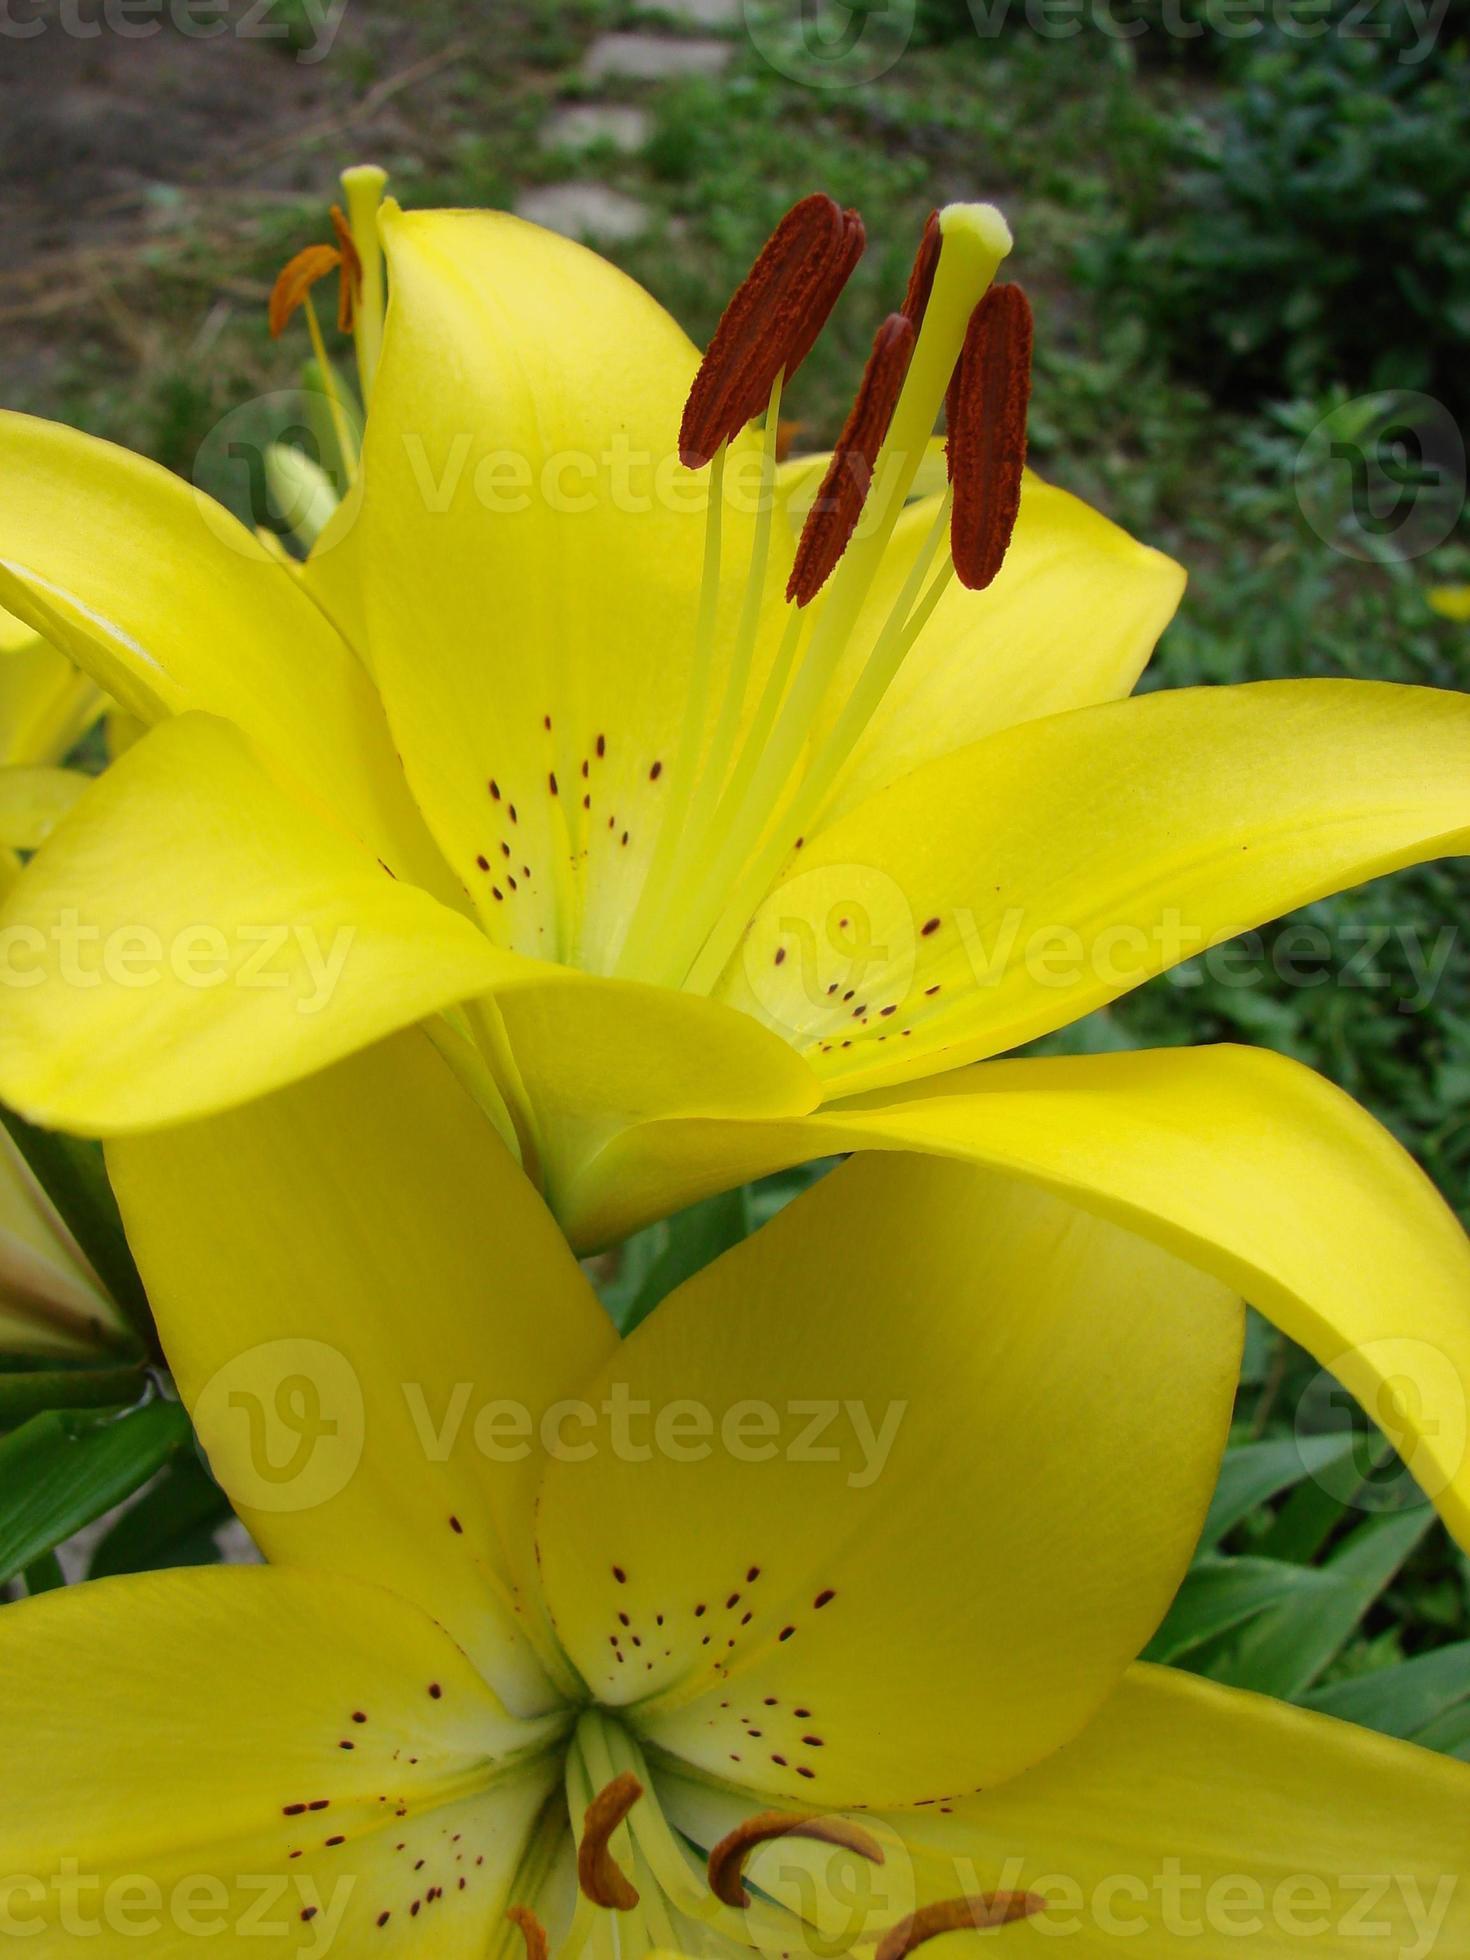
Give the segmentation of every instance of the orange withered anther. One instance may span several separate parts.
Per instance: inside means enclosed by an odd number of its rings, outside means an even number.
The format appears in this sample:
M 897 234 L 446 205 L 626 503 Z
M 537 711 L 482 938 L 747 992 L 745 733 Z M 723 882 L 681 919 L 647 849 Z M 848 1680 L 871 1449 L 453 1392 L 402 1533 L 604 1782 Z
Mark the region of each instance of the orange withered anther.
M 1019 285 L 992 286 L 973 312 L 948 399 L 948 466 L 953 489 L 951 548 L 957 577 L 972 590 L 989 586 L 1002 565 L 1017 519 L 1026 454 L 1033 332 L 1030 305 Z
M 339 268 L 342 256 L 336 247 L 322 244 L 305 247 L 285 265 L 275 281 L 269 301 L 268 317 L 272 337 L 278 337 L 305 300 L 313 286 Z
M 837 1816 L 809 1816 L 768 1811 L 747 1818 L 716 1845 L 708 1856 L 707 1873 L 710 1889 L 722 1903 L 739 1910 L 752 1903 L 741 1879 L 746 1858 L 760 1845 L 788 1836 L 811 1839 L 851 1850 L 879 1866 L 886 1862 L 882 1846 L 868 1830 Z
M 334 204 L 329 213 L 341 257 L 339 291 L 338 326 L 343 333 L 350 333 L 354 327 L 356 305 L 362 290 L 363 270 L 349 223 L 340 207 Z
M 875 1950 L 874 1960 L 902 1960 L 922 1944 L 945 1933 L 967 1930 L 987 1931 L 1030 1917 L 1045 1910 L 1046 1901 L 1037 1895 L 1023 1892 L 997 1892 L 948 1899 L 923 1907 L 887 1931 Z
M 527 1907 L 516 1905 L 508 1908 L 506 1916 L 521 1932 L 525 1946 L 526 1960 L 549 1960 L 549 1940 L 544 1927 L 535 1912 Z
M 272 337 L 278 337 L 305 301 L 312 287 L 335 271 L 339 274 L 338 324 L 343 333 L 353 330 L 356 302 L 362 286 L 362 269 L 349 224 L 339 207 L 333 205 L 330 214 L 337 244 L 313 244 L 294 255 L 277 277 L 269 300 L 268 317 Z
M 720 447 L 765 410 L 778 374 L 789 380 L 810 351 L 865 246 L 862 220 L 821 193 L 800 200 L 781 220 L 726 307 L 692 385 L 681 423 L 678 452 L 686 468 L 702 468 Z
M 644 1793 L 639 1778 L 627 1771 L 620 1773 L 595 1796 L 586 1811 L 577 1862 L 579 1887 L 586 1898 L 599 1907 L 625 1912 L 633 1910 L 639 1903 L 639 1893 L 613 1859 L 609 1846 L 611 1836 Z
M 890 425 L 909 366 L 916 337 L 913 324 L 904 313 L 891 314 L 879 328 L 855 400 L 816 497 L 806 517 L 787 588 L 787 598 L 804 607 L 817 595 L 848 546 L 866 501 L 877 456 Z

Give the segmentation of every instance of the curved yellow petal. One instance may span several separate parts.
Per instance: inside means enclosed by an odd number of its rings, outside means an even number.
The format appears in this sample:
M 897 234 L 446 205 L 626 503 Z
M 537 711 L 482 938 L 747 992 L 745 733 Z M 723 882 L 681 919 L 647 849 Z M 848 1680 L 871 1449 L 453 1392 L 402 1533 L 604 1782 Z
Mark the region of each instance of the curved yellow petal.
M 0 1617 L 0 1742 L 7 1764 L 7 1797 L 0 1815 L 0 1928 L 48 1960 L 79 1947 L 116 1959 L 141 1950 L 178 1960 L 201 1947 L 242 1955 L 267 1946 L 301 1956 L 332 1950 L 423 1957 L 482 1951 L 499 1924 L 518 1855 L 557 1771 L 544 1752 L 552 1730 L 510 1718 L 442 1628 L 392 1593 L 308 1571 L 219 1568 L 142 1575 L 60 1590 L 7 1608 Z
M 539 1455 L 529 1420 L 575 1389 L 616 1344 L 611 1324 L 543 1206 L 481 1113 L 422 1033 L 414 1030 L 240 1111 L 109 1146 L 109 1169 L 173 1371 L 219 1478 L 268 1556 L 391 1585 L 442 1622 L 516 1708 L 545 1703 L 557 1662 L 537 1608 L 530 1522 Z
M 9 655 L 27 647 L 40 637 L 30 625 L 0 606 L 0 656 Z
M 1169 1603 L 1199 1531 L 1233 1402 L 1241 1330 L 1240 1306 L 1224 1288 L 1136 1238 L 1037 1191 L 958 1167 L 861 1160 L 838 1171 L 662 1304 L 586 1387 L 545 1479 L 537 1534 L 548 1604 L 568 1652 L 601 1702 L 623 1707 L 636 1733 L 666 1752 L 758 1792 L 826 1804 L 908 1802 L 1013 1774 L 1074 1735 L 1113 1686 Z
M 325 1065 L 393 1030 L 488 987 L 506 963 L 466 919 L 392 876 L 348 833 L 335 828 L 267 768 L 235 727 L 211 717 L 190 714 L 159 725 L 98 780 L 24 871 L 0 910 L 0 980 L 6 999 L 0 1022 L 0 1095 L 37 1122 L 97 1135 L 155 1126 L 231 1105 Z
M 1392 1137 L 1348 1097 L 1305 1067 L 1264 1050 L 1217 1047 L 988 1063 L 912 1088 L 903 1099 L 878 1094 L 794 1124 L 670 1123 L 631 1130 L 607 1147 L 583 1186 L 563 1202 L 566 1228 L 583 1243 L 601 1242 L 694 1199 L 788 1164 L 841 1151 L 872 1149 L 936 1153 L 1031 1179 L 1220 1276 L 1338 1376 L 1388 1434 L 1461 1543 L 1470 1548 L 1470 1242 L 1434 1187 Z
M 907 1842 L 920 1900 L 995 1889 L 1032 1891 L 1047 1901 L 1044 1913 L 1005 1929 L 1005 1950 L 1031 1954 L 1057 1949 L 1091 1957 L 1241 1951 L 1268 1956 L 1445 1955 L 1470 1950 L 1470 1895 L 1464 1846 L 1470 1842 L 1470 1766 L 1401 1742 L 1183 1673 L 1138 1665 L 1077 1741 L 1011 1784 L 934 1809 L 884 1818 Z
M 99 689 L 61 651 L 8 615 L 0 615 L 0 631 L 7 619 L 15 629 L 9 646 L 0 651 L 0 764 L 56 764 L 62 762 L 103 710 L 106 702 Z
M 980 594 L 951 581 L 846 765 L 822 816 L 824 825 L 911 770 L 1011 725 L 1129 695 L 1178 604 L 1186 582 L 1183 569 L 1161 553 L 1140 544 L 1081 500 L 1027 472 L 1013 537 L 997 579 Z M 859 619 L 831 698 L 839 702 L 884 623 L 940 505 L 933 496 L 906 509 Z
M 693 665 L 707 479 L 681 469 L 676 432 L 698 356 L 686 336 L 646 292 L 584 248 L 499 212 L 396 212 L 382 220 L 393 293 L 365 443 L 363 509 L 352 538 L 363 572 L 369 651 L 410 780 L 449 860 L 473 891 L 488 933 L 519 951 L 607 971 L 628 922 L 669 793 Z M 750 485 L 726 515 L 725 594 L 718 621 L 710 716 L 734 636 L 750 539 Z M 788 537 L 773 555 L 768 587 L 773 621 L 793 548 Z M 736 447 L 748 472 L 751 444 Z
M 267 753 L 334 807 L 345 823 L 402 875 L 448 896 L 454 893 L 403 782 L 378 702 L 360 663 L 297 584 L 233 515 L 169 472 L 122 449 L 57 424 L 0 411 L 0 598 L 71 657 L 122 707 L 147 723 L 194 708 L 231 719 Z
M 627 1128 L 670 1115 L 776 1121 L 808 1114 L 818 1106 L 821 1088 L 811 1069 L 791 1048 L 752 1020 L 707 999 L 644 985 L 532 967 L 514 988 L 498 992 L 495 1000 L 518 1075 L 512 1089 L 533 1113 L 536 1158 L 548 1203 L 557 1211 L 573 1198 L 588 1165 Z
M 36 850 L 89 787 L 91 779 L 77 771 L 45 766 L 0 765 L 0 846 L 27 852 Z
M 1066 1024 L 1200 950 L 1322 895 L 1416 861 L 1466 849 L 1470 839 L 1470 696 L 1413 687 L 1324 679 L 1156 694 L 1027 723 L 919 768 L 812 839 L 765 902 L 716 992 L 799 1045 L 836 1096 L 871 1089 L 985 1057 Z

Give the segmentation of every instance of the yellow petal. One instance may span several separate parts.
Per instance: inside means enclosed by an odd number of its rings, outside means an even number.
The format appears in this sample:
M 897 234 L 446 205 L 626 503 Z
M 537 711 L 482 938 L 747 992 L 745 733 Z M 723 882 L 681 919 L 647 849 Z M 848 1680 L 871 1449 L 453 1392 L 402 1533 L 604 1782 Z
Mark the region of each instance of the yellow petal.
M 599 1700 L 625 1707 L 635 1731 L 661 1749 L 758 1792 L 827 1804 L 910 1801 L 1010 1775 L 1073 1736 L 1114 1685 L 1168 1604 L 1200 1529 L 1234 1395 L 1242 1316 L 1228 1291 L 1136 1238 L 1040 1193 L 963 1168 L 863 1160 L 836 1173 L 664 1303 L 581 1393 L 585 1408 L 547 1472 L 538 1535 L 547 1599 L 566 1648 Z
M 903 1100 L 879 1094 L 795 1124 L 647 1124 L 605 1149 L 592 1182 L 563 1204 L 569 1230 L 585 1243 L 600 1242 L 698 1197 L 790 1163 L 841 1151 L 871 1149 L 928 1152 L 984 1164 L 1037 1182 L 1220 1276 L 1339 1377 L 1391 1439 L 1462 1545 L 1470 1539 L 1470 1242 L 1428 1180 L 1392 1137 L 1348 1097 L 1302 1066 L 1265 1051 L 1218 1047 L 989 1063 L 911 1088 Z
M 60 425 L 0 412 L 0 598 L 61 648 L 125 709 L 148 723 L 194 708 L 234 720 L 253 741 L 340 812 L 342 820 L 403 875 L 442 892 L 453 891 L 404 786 L 379 705 L 360 665 L 307 596 L 235 517 L 176 477 L 139 457 Z
M 0 1352 L 90 1357 L 125 1331 L 123 1320 L 9 1134 L 0 1131 Z
M 37 1122 L 94 1135 L 147 1127 L 228 1106 L 299 1076 L 491 984 L 505 962 L 467 920 L 387 873 L 350 835 L 333 827 L 270 773 L 237 730 L 213 717 L 192 714 L 160 725 L 101 777 L 23 872 L 0 913 L 7 1004 L 0 1020 L 0 1094 Z
M 25 766 L 0 766 L 0 845 L 19 851 L 35 851 L 89 787 L 90 778 L 78 772 L 55 767 Z
M 245 1953 L 261 1943 L 300 1956 L 331 1951 L 423 1956 L 482 1951 L 498 1927 L 519 1852 L 555 1776 L 546 1727 L 512 1720 L 440 1626 L 392 1593 L 307 1571 L 220 1568 L 143 1575 L 60 1590 L 6 1609 L 0 1620 L 0 1662 L 7 1688 L 0 1714 L 8 1793 L 0 1820 L 0 1911 L 30 1952 L 52 1959 L 79 1946 L 114 1960 L 141 1950 L 178 1960 L 212 1939 L 216 1949 Z
M 576 245 L 498 212 L 387 212 L 382 225 L 394 291 L 365 444 L 363 508 L 352 547 L 361 554 L 370 653 L 407 772 L 446 855 L 472 889 L 489 933 L 517 950 L 606 971 L 625 929 L 666 803 L 691 674 L 707 482 L 677 464 L 676 429 L 698 356 L 685 335 L 652 299 L 612 266 Z M 711 703 L 733 640 L 749 545 L 750 517 L 726 512 L 726 572 Z M 769 586 L 773 624 L 792 548 L 788 538 L 773 556 Z
M 1442 617 L 1457 623 L 1470 623 L 1470 585 L 1441 585 L 1430 588 L 1426 593 L 1426 600 L 1431 609 Z
M 631 1126 L 672 1115 L 774 1121 L 807 1114 L 819 1104 L 820 1086 L 811 1070 L 788 1046 L 747 1017 L 701 997 L 549 968 L 532 968 L 522 984 L 497 995 L 497 1004 L 518 1073 L 518 1088 L 534 1115 L 536 1156 L 548 1202 L 557 1210 L 590 1177 L 601 1150 Z
M 13 622 L 19 630 L 12 647 L 0 652 L 0 764 L 53 764 L 62 762 L 105 707 L 104 698 L 95 685 L 73 662 L 39 635 Z
M 1045 1913 L 1006 1930 L 1005 1949 L 1029 1954 L 1058 1949 L 1084 1956 L 1245 1952 L 1264 1954 L 1447 1956 L 1470 1950 L 1470 1889 L 1464 1876 L 1470 1832 L 1470 1767 L 1441 1755 L 1179 1672 L 1138 1666 L 1077 1741 L 1012 1784 L 935 1809 L 884 1819 L 908 1840 L 918 1895 L 926 1900 L 991 1889 L 1033 1890 L 1048 1901 Z
M 1297 681 L 1157 694 L 1028 723 L 919 768 L 812 839 L 766 901 L 716 993 L 800 1045 L 836 1096 L 877 1087 L 991 1055 L 1068 1023 L 1191 954 L 1327 893 L 1422 859 L 1464 850 L 1470 837 L 1470 697 L 1447 692 L 1363 682 Z
M 34 628 L 0 606 L 0 655 L 8 655 L 29 646 L 39 636 Z
M 389 1584 L 439 1619 L 517 1708 L 547 1701 L 546 1636 L 538 1611 L 530 1526 L 538 1453 L 532 1428 L 516 1429 L 515 1411 L 540 1413 L 586 1378 L 616 1343 L 611 1325 L 548 1215 L 484 1118 L 423 1035 L 415 1030 L 238 1112 L 110 1146 L 109 1166 L 167 1354 L 216 1473 L 268 1556 Z
M 1078 499 L 1027 472 L 1015 530 L 1000 574 L 983 594 L 952 582 L 909 654 L 844 770 L 822 819 L 826 823 L 910 770 L 1011 725 L 1129 694 L 1183 593 L 1185 574 L 1172 560 L 1136 541 Z M 832 696 L 840 701 L 887 616 L 940 504 L 929 497 L 905 510 L 856 629 Z

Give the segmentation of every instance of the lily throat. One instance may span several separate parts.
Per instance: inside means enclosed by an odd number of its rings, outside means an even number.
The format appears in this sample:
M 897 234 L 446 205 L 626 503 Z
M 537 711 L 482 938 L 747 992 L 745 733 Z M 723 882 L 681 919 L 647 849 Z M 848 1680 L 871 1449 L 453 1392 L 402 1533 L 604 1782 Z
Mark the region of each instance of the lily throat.
M 617 1952 L 841 1952 L 860 1943 L 878 1960 L 898 1960 L 943 1931 L 997 1928 L 1042 1910 L 1044 1901 L 1027 1893 L 1000 1892 L 953 1898 L 895 1912 L 888 1855 L 896 1839 L 851 1817 L 812 1811 L 754 1809 L 707 1846 L 691 1833 L 690 1798 L 678 1764 L 651 1757 L 618 1716 L 595 1706 L 583 1712 L 565 1746 L 564 1787 L 549 1798 L 516 1874 L 497 1952 L 508 1960 L 575 1960 L 590 1945 L 604 1951 L 609 1930 Z M 759 1856 L 758 1878 L 749 1869 Z

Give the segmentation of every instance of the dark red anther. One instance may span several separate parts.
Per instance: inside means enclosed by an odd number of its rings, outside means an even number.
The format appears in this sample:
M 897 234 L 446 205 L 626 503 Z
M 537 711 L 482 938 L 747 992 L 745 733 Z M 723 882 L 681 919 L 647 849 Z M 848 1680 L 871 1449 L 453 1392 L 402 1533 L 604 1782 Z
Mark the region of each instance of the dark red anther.
M 930 297 L 939 260 L 942 238 L 938 210 L 930 212 L 911 272 L 902 310 L 917 330 L 921 327 Z
M 916 337 L 914 326 L 904 313 L 891 314 L 879 328 L 855 401 L 803 528 L 787 590 L 787 598 L 804 607 L 816 596 L 843 554 L 858 524 L 869 490 L 877 455 L 890 425 L 909 366 Z
M 1018 284 L 991 287 L 972 314 L 948 401 L 948 454 L 953 493 L 951 547 L 956 572 L 962 584 L 975 591 L 989 586 L 1001 567 L 1016 523 L 1026 456 L 1033 330 L 1030 305 Z
M 782 219 L 726 307 L 695 378 L 684 410 L 679 439 L 680 459 L 688 469 L 701 468 L 749 422 L 764 412 L 778 374 L 789 380 L 808 354 L 864 248 L 862 220 L 821 193 L 800 200 Z

